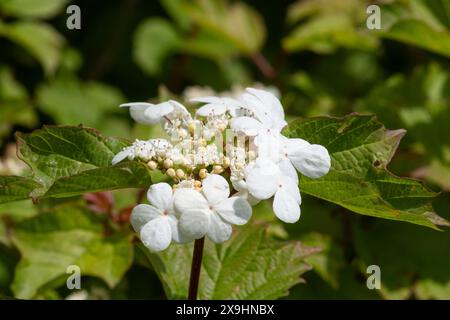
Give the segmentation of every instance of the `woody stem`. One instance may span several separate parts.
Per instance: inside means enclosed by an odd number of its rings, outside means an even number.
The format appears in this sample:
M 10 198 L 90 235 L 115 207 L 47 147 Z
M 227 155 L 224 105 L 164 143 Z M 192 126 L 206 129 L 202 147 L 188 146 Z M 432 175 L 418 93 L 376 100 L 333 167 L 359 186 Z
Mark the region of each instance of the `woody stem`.
M 197 297 L 199 282 L 202 260 L 204 244 L 205 237 L 201 237 L 203 238 L 195 240 L 194 247 L 192 262 L 191 267 L 190 280 L 189 287 L 188 300 L 197 300 Z

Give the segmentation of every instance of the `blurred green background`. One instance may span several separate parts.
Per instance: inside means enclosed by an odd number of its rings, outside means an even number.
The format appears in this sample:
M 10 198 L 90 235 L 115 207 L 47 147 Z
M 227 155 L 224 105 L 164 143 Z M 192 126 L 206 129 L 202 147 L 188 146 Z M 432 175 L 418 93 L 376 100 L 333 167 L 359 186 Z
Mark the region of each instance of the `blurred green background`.
M 288 119 L 323 115 L 342 116 L 352 112 L 373 113 L 390 129 L 406 128 L 408 132 L 390 166 L 391 171 L 399 175 L 424 179 L 433 190 L 442 191 L 434 203 L 436 213 L 450 219 L 450 0 L 430 0 L 366 1 L 362 0 L 268 1 L 183 0 L 139 1 L 0 0 L 0 174 L 22 174 L 28 170 L 15 156 L 15 131 L 28 132 L 45 124 L 83 125 L 96 128 L 103 134 L 130 138 L 146 138 L 159 134 L 159 128 L 150 128 L 135 124 L 119 104 L 130 101 L 158 101 L 174 98 L 183 101 L 198 95 L 237 94 L 247 86 L 266 88 L 280 95 Z M 134 245 L 127 217 L 138 196 L 138 191 L 127 190 L 64 200 L 45 200 L 36 205 L 23 201 L 0 206 L 0 297 L 59 299 L 75 296 L 65 288 L 66 273 L 48 265 L 48 261 L 61 261 L 62 266 L 75 262 L 85 265 L 88 275 L 83 278 L 83 290 L 74 297 L 98 299 L 124 298 L 164 299 L 163 288 L 141 250 Z M 305 274 L 306 284 L 299 284 L 290 290 L 289 299 L 450 299 L 450 231 L 439 232 L 414 225 L 365 217 L 305 195 L 302 205 L 302 219 L 295 225 L 285 225 L 275 219 L 268 204 L 261 204 L 255 210 L 254 219 L 272 222 L 270 232 L 280 239 L 299 239 L 308 245 L 323 247 L 322 252 L 307 259 L 314 269 Z M 368 290 L 366 286 L 366 267 L 373 264 L 381 266 L 382 290 Z M 66 9 L 72 3 L 81 8 L 81 30 L 68 30 Z M 377 4 L 381 9 L 381 30 L 370 30 L 366 25 L 369 4 Z M 89 257 L 73 256 L 81 246 L 96 247 Z M 103 270 L 102 258 L 115 260 L 110 269 Z

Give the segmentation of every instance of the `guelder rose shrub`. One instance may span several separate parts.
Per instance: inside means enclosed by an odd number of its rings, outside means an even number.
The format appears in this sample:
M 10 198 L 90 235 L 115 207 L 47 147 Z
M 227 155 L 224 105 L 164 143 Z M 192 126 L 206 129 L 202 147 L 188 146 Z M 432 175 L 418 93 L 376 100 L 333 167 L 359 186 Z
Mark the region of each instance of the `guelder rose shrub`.
M 276 224 L 260 218 L 261 210 L 252 214 L 254 206 L 265 200 L 281 223 L 295 223 L 300 219 L 301 193 L 333 203 L 353 212 L 368 216 L 407 222 L 436 229 L 440 226 L 450 226 L 449 222 L 435 213 L 431 203 L 437 195 L 420 181 L 396 176 L 390 173 L 387 168 L 406 130 L 388 130 L 372 115 L 352 114 L 342 118 L 322 117 L 295 120 L 288 125 L 280 101 L 270 92 L 249 88 L 235 98 L 210 96 L 194 99 L 190 102 L 198 107 L 192 116 L 181 103 L 171 100 L 157 104 L 139 102 L 124 104 L 135 121 L 152 126 L 160 124 L 166 135 L 157 139 L 131 141 L 101 135 L 97 130 L 80 126 L 47 126 L 27 134 L 17 133 L 17 155 L 31 168 L 28 176 L 0 176 L 0 204 L 32 198 L 35 203 L 48 198 L 70 198 L 88 193 L 85 199 L 96 202 L 96 210 L 107 202 L 109 208 L 112 198 L 101 191 L 136 188 L 147 191 L 147 203 L 140 198 L 114 218 L 108 210 L 107 221 L 98 221 L 89 210 L 93 204 L 84 207 L 74 201 L 51 209 L 51 213 L 38 215 L 15 226 L 13 237 L 23 258 L 15 271 L 16 279 L 12 287 L 17 296 L 23 298 L 34 297 L 42 285 L 64 275 L 68 264 L 80 265 L 83 274 L 103 278 L 111 288 L 119 283 L 133 262 L 135 236 L 129 228 L 130 223 L 141 241 L 138 246 L 142 249 L 162 283 L 168 299 L 275 299 L 286 295 L 289 289 L 301 281 L 300 276 L 312 267 L 306 261 L 321 248 L 303 246 L 299 241 L 278 241 L 267 231 Z M 54 248 L 55 253 L 64 252 L 65 259 L 50 259 L 55 267 L 43 277 L 39 268 L 49 263 L 48 248 Z M 304 214 L 311 215 L 318 213 L 308 209 Z
M 248 222 L 252 214 L 251 206 L 262 200 L 273 198 L 273 211 L 282 222 L 293 223 L 299 220 L 301 199 L 297 171 L 310 178 L 319 178 L 329 172 L 331 160 L 326 148 L 299 138 L 289 139 L 280 132 L 287 125 L 281 103 L 273 94 L 267 91 L 249 88 L 237 99 L 222 97 L 201 97 L 192 101 L 203 103 L 193 118 L 185 107 L 176 101 L 170 101 L 155 105 L 147 103 L 126 103 L 122 107 L 129 107 L 131 116 L 138 122 L 151 125 L 160 123 L 170 137 L 170 141 L 164 139 L 138 140 L 118 153 L 112 161 L 114 165 L 126 159 L 145 162 L 151 169 L 163 171 L 171 180 L 172 186 L 166 183 L 158 183 L 149 188 L 147 196 L 151 205 L 141 204 L 134 208 L 131 217 L 131 223 L 146 247 L 152 251 L 165 250 L 171 242 L 184 243 L 207 236 L 215 243 L 221 243 L 229 239 L 232 232 L 232 225 L 242 225 Z

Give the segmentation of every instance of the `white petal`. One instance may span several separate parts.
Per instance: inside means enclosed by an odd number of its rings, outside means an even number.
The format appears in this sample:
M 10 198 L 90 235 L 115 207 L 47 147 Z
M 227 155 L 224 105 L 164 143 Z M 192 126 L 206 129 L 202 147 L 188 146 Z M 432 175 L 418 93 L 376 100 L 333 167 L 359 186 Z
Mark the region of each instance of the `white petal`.
M 154 124 L 145 117 L 145 113 L 146 109 L 154 106 L 155 105 L 149 103 L 143 102 L 132 102 L 134 103 L 129 103 L 121 104 L 120 107 L 129 107 L 130 109 L 130 114 L 131 116 L 136 122 L 146 124 Z
M 180 214 L 179 225 L 179 230 L 188 238 L 194 239 L 198 239 L 202 237 L 206 234 L 209 229 L 210 225 L 210 221 L 212 213 L 209 209 L 202 210 L 194 209 L 189 209 Z
M 202 191 L 205 196 L 210 204 L 214 204 L 218 202 L 228 198 L 230 193 L 229 185 L 227 181 L 221 176 L 216 174 L 212 174 L 205 178 L 202 182 Z
M 207 235 L 209 239 L 216 243 L 221 243 L 229 239 L 231 235 L 232 231 L 232 229 L 231 225 L 223 221 L 218 215 L 213 213 L 212 215 L 211 213 L 211 220 Z
M 179 223 L 178 219 L 173 215 L 169 215 L 168 217 L 171 228 L 172 234 L 172 239 L 174 242 L 184 244 L 189 242 L 193 240 L 193 239 L 188 237 L 180 230 Z
M 214 210 L 226 221 L 232 224 L 241 225 L 247 223 L 250 218 L 252 214 L 252 209 L 248 201 L 240 197 L 235 196 L 224 200 L 220 202 L 214 206 Z
M 248 191 L 247 184 L 244 179 L 238 179 L 231 177 L 230 180 L 234 189 L 239 192 L 240 191 Z
M 224 114 L 227 110 L 227 109 L 224 105 L 220 104 L 216 104 L 210 103 L 211 104 L 207 104 L 199 108 L 196 112 L 197 115 L 206 117 L 212 115 L 220 115 Z
M 298 186 L 298 175 L 296 170 L 292 163 L 289 159 L 283 159 L 285 160 L 281 160 L 278 165 L 279 165 L 282 175 L 288 176 L 289 177 L 294 180 L 294 181 Z
M 277 183 L 277 175 L 278 173 L 269 168 L 269 169 L 258 167 L 254 167 L 249 173 L 246 179 L 248 189 L 251 195 L 258 199 L 267 199 L 273 196 L 278 188 Z
M 185 106 L 178 102 L 174 100 L 169 100 L 168 103 L 169 103 L 173 106 L 174 110 L 178 111 L 179 112 L 184 115 L 189 116 L 190 116 L 190 114 L 186 108 Z
M 155 219 L 161 216 L 162 212 L 158 209 L 152 206 L 145 204 L 139 204 L 133 208 L 130 219 L 131 224 L 136 232 L 140 232 L 141 228 L 147 223 L 151 220 Z
M 161 251 L 165 249 L 170 245 L 171 239 L 171 229 L 168 218 L 166 216 L 162 216 L 158 218 L 150 221 L 141 229 L 140 236 L 142 242 L 150 251 L 155 252 Z
M 293 153 L 294 151 L 301 150 L 301 149 L 309 147 L 311 144 L 305 140 L 304 139 L 296 138 L 288 138 L 284 137 L 284 140 L 286 151 L 289 154 Z
M 128 157 L 131 153 L 131 150 L 126 149 L 128 150 L 123 150 L 116 154 L 112 160 L 112 165 L 114 165 L 122 161 Z
M 144 116 L 149 124 L 154 124 L 159 123 L 162 119 L 162 118 L 168 114 L 173 111 L 174 108 L 173 105 L 167 102 L 164 102 L 153 106 L 146 109 L 144 113 Z
M 162 211 L 168 213 L 172 211 L 173 193 L 172 188 L 169 184 L 165 183 L 158 183 L 152 185 L 147 192 L 147 196 L 150 203 Z
M 270 92 L 264 90 L 260 90 L 251 88 L 246 88 L 247 93 L 243 94 L 242 98 L 246 105 L 246 107 L 254 113 L 256 118 L 257 118 L 263 123 L 265 127 L 273 129 L 280 131 L 287 123 L 284 119 L 284 111 L 282 106 L 279 100 Z
M 175 192 L 173 201 L 174 205 L 174 209 L 181 215 L 185 213 L 186 211 L 191 210 L 201 211 L 209 209 L 209 205 L 207 201 L 203 195 L 199 192 L 193 189 L 187 188 L 178 188 Z
M 294 197 L 288 192 L 281 187 L 276 193 L 273 202 L 273 209 L 276 216 L 281 220 L 287 223 L 294 223 L 299 220 L 300 216 L 300 207 L 298 203 Z
M 246 92 L 241 95 L 240 98 L 244 106 L 244 108 L 250 111 L 256 119 L 258 119 L 264 126 L 269 128 L 271 124 L 271 112 L 268 107 L 268 106 L 262 103 L 260 99 L 251 93 Z
M 234 131 L 241 132 L 242 132 L 249 136 L 254 136 L 258 134 L 263 128 L 261 123 L 257 120 L 253 118 L 247 117 L 240 117 L 232 119 L 231 123 L 231 127 Z
M 320 145 L 309 145 L 309 146 L 299 149 L 292 153 L 289 157 L 295 167 L 304 175 L 311 178 L 318 178 L 324 175 L 329 171 L 331 164 L 331 160 L 328 152 L 326 148 Z
M 285 115 L 284 114 L 284 110 L 279 100 L 275 95 L 268 91 L 258 89 L 250 88 L 245 89 L 250 93 L 254 95 L 259 98 L 261 102 L 269 106 L 269 108 L 273 115 L 278 117 L 284 119 Z
M 283 176 L 279 178 L 279 189 L 281 188 L 287 192 L 297 201 L 300 206 L 301 203 L 301 198 L 300 191 L 298 186 L 298 182 L 287 176 Z

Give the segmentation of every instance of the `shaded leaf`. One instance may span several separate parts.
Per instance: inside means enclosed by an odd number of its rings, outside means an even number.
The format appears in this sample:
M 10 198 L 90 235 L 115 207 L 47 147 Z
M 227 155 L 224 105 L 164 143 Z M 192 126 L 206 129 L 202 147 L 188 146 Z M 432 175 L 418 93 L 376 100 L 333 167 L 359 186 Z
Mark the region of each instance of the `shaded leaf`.
M 48 73 L 53 73 L 59 64 L 61 59 L 61 51 L 64 41 L 64 40 L 61 36 L 52 26 L 42 22 L 27 21 L 27 22 L 20 21 L 1 25 L 0 34 L 8 38 L 12 41 L 23 47 L 40 62 L 44 69 Z
M 68 0 L 42 0 L 38 1 L 32 0 L 0 0 L 0 10 L 7 15 L 18 17 L 46 18 L 48 18 L 53 16 L 62 10 L 65 5 L 70 1 Z
M 0 176 L 0 203 L 12 202 L 13 201 L 23 200 L 29 198 L 33 190 L 37 188 L 41 187 L 41 185 L 35 181 L 31 179 L 17 176 Z
M 22 257 L 16 269 L 12 288 L 16 297 L 28 299 L 34 297 L 43 286 L 64 282 L 69 275 L 65 272 L 70 265 L 76 265 L 80 267 L 82 276 L 93 276 L 100 277 L 112 287 L 117 284 L 132 262 L 133 254 L 131 240 L 127 235 L 116 235 L 108 237 L 103 237 L 103 224 L 99 218 L 82 208 L 68 205 L 57 207 L 51 212 L 43 213 L 33 218 L 24 221 L 16 225 L 13 237 L 13 242 L 19 250 Z

